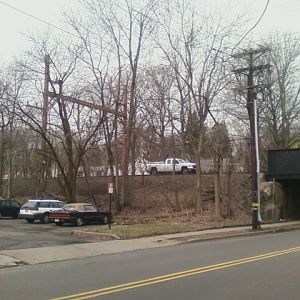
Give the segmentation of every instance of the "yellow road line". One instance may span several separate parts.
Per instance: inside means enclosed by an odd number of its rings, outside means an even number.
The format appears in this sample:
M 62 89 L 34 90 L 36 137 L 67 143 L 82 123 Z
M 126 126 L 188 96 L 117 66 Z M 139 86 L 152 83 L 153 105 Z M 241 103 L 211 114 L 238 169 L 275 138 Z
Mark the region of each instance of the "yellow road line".
M 174 273 L 169 274 L 160 276 L 138 281 L 123 284 L 91 291 L 53 299 L 51 300 L 80 300 L 92 298 L 99 296 L 115 293 L 141 287 L 160 283 L 185 277 L 192 276 L 204 273 L 226 268 L 257 261 L 300 251 L 300 247 L 295 247 L 273 252 L 272 252 L 250 257 L 207 266 Z

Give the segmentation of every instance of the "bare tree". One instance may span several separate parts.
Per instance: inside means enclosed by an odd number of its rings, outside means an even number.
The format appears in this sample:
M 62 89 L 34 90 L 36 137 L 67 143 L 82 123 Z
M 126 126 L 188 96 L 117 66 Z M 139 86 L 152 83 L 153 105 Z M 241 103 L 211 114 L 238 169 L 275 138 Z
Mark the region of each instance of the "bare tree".
M 208 144 L 210 149 L 211 155 L 213 159 L 215 168 L 214 180 L 215 196 L 215 210 L 216 218 L 220 219 L 221 215 L 221 195 L 224 194 L 223 189 L 224 191 L 224 178 L 223 174 L 224 160 L 225 158 L 230 159 L 232 151 L 229 138 L 228 131 L 224 122 L 222 123 L 215 124 L 208 134 Z
M 117 64 L 117 75 L 118 79 L 117 90 L 117 106 L 120 102 L 122 93 L 123 109 L 127 115 L 123 122 L 123 149 L 121 166 L 122 170 L 121 205 L 125 206 L 130 204 L 130 199 L 128 173 L 128 168 L 130 156 L 135 157 L 135 149 L 132 142 L 134 141 L 134 130 L 136 119 L 138 97 L 136 97 L 136 92 L 138 71 L 141 53 L 143 49 L 144 42 L 152 28 L 151 16 L 153 5 L 152 0 L 141 7 L 135 7 L 132 2 L 126 1 L 126 5 L 120 4 L 119 2 L 102 0 L 103 1 L 86 0 L 81 3 L 83 3 L 89 16 L 93 16 L 102 30 L 107 33 L 109 40 L 109 45 L 113 45 L 115 50 L 110 53 L 116 58 Z M 135 163 L 133 160 L 132 165 L 132 173 L 135 174 Z
M 3 195 L 3 180 L 5 172 L 5 162 L 7 146 L 7 128 L 9 123 L 8 112 L 7 102 L 6 97 L 7 88 L 7 83 L 4 82 L 2 78 L 1 77 L 0 88 L 0 101 L 1 99 L 0 106 L 1 129 L 0 138 L 0 195 L 4 196 Z
M 109 73 L 109 68 L 114 69 L 116 65 L 111 65 L 111 61 L 110 57 L 115 45 L 111 40 L 117 39 L 116 35 L 108 38 L 105 28 L 106 23 L 103 24 L 103 16 L 96 13 L 97 4 L 88 1 L 83 4 L 88 11 L 88 16 L 93 15 L 93 18 L 88 17 L 84 19 L 78 18 L 76 14 L 70 14 L 66 15 L 68 22 L 80 37 L 81 42 L 81 46 L 83 50 L 78 59 L 83 62 L 86 76 L 85 77 L 86 87 L 92 95 L 92 99 L 95 103 L 99 103 L 104 107 L 115 106 L 115 114 L 111 117 L 107 116 L 104 120 L 103 125 L 103 129 L 107 154 L 107 162 L 114 185 L 114 196 L 117 212 L 121 209 L 119 194 L 118 166 L 119 162 L 118 155 L 118 150 L 113 146 L 117 147 L 119 114 L 120 109 L 122 69 L 120 51 L 119 47 L 116 48 L 118 61 L 117 74 Z M 115 144 L 113 141 L 115 138 Z
M 154 66 L 146 69 L 144 76 L 139 80 L 143 83 L 139 84 L 143 94 L 142 96 L 143 100 L 141 103 L 142 108 L 149 134 L 151 130 L 152 134 L 146 139 L 152 149 L 155 149 L 155 157 L 150 159 L 165 159 L 170 152 L 168 140 L 168 137 L 170 133 L 171 123 L 171 117 L 176 118 L 176 112 L 172 110 L 172 104 L 173 100 L 172 98 L 173 74 L 172 70 L 171 70 L 166 67 Z M 153 135 L 157 136 L 158 139 L 154 138 Z M 150 155 L 150 147 L 148 151 Z M 149 160 L 149 155 L 146 156 Z
M 18 152 L 20 149 L 18 142 L 22 133 L 20 129 L 22 125 L 16 121 L 16 103 L 20 99 L 25 79 L 24 72 L 19 70 L 14 62 L 6 68 L 4 77 L 1 83 L 1 148 L 1 188 L 2 190 L 4 170 L 6 170 L 7 182 L 5 196 L 11 198 L 12 181 L 18 171 L 17 162 Z M 4 161 L 6 161 L 6 168 L 4 169 Z
M 31 56 L 34 61 L 38 60 L 39 64 L 33 64 L 33 66 L 28 63 L 24 67 L 30 74 L 34 68 L 41 70 L 44 62 L 44 58 L 49 55 L 50 59 L 49 82 L 52 91 L 51 93 L 52 97 L 49 102 L 49 106 L 45 108 L 47 112 L 47 126 L 45 131 L 41 117 L 37 112 L 40 108 L 36 106 L 29 105 L 24 105 L 24 101 L 18 102 L 17 111 L 19 117 L 30 129 L 38 133 L 41 138 L 46 144 L 45 150 L 39 145 L 40 154 L 48 159 L 45 163 L 50 167 L 53 163 L 57 166 L 58 170 L 59 181 L 63 190 L 67 202 L 76 202 L 76 183 L 78 170 L 86 153 L 99 139 L 99 130 L 103 122 L 104 117 L 103 113 L 100 114 L 96 111 L 79 105 L 75 103 L 69 103 L 65 96 L 69 90 L 74 93 L 75 89 L 78 85 L 75 76 L 75 72 L 78 55 L 74 55 L 70 48 L 64 47 L 60 41 L 56 41 L 51 49 L 49 40 L 46 42 L 42 39 L 34 39 L 36 50 L 31 52 Z M 41 82 L 43 72 L 40 71 L 35 74 L 37 82 Z M 41 94 L 37 94 L 37 99 L 40 99 Z
M 237 28 L 234 22 L 226 27 L 222 26 L 220 21 L 217 21 L 213 24 L 209 22 L 209 18 L 200 18 L 193 7 L 188 4 L 178 4 L 177 15 L 173 10 L 164 16 L 160 15 L 158 16 L 161 21 L 164 32 L 160 39 L 157 38 L 157 43 L 163 53 L 165 58 L 170 66 L 173 70 L 176 77 L 178 94 L 182 133 L 184 137 L 189 139 L 195 155 L 197 164 L 197 200 L 195 204 L 197 213 L 202 210 L 201 186 L 201 163 L 200 159 L 204 145 L 203 144 L 203 136 L 205 129 L 205 123 L 209 117 L 214 118 L 211 112 L 212 105 L 217 96 L 223 91 L 228 82 L 228 73 L 224 50 L 231 45 L 231 38 Z M 187 122 L 192 120 L 196 127 L 194 131 L 187 132 Z M 178 16 L 177 24 L 179 24 L 179 29 L 177 32 L 173 30 L 171 20 L 173 20 Z
M 274 35 L 266 38 L 262 43 L 270 49 L 269 56 L 271 66 L 270 81 L 270 87 L 265 88 L 262 94 L 261 109 L 261 115 L 262 133 L 265 140 L 269 140 L 269 147 L 278 147 L 280 148 L 287 147 L 292 137 L 291 129 L 299 117 L 300 109 L 299 102 L 300 86 L 298 78 L 299 74 L 300 40 L 287 34 L 280 35 L 277 33 Z

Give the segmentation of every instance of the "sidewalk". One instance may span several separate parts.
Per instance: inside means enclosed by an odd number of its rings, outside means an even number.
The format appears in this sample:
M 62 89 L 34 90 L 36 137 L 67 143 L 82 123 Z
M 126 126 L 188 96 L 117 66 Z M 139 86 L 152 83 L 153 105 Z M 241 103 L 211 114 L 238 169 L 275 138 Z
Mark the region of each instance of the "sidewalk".
M 28 264 L 32 265 L 51 262 L 83 258 L 107 254 L 111 254 L 158 247 L 175 245 L 182 243 L 206 240 L 232 237 L 266 233 L 296 229 L 300 229 L 300 221 L 287 222 L 268 224 L 262 224 L 262 230 L 252 231 L 251 226 L 246 226 L 226 228 L 199 231 L 155 236 L 130 240 L 113 240 L 90 243 L 68 245 L 64 246 L 58 246 L 34 248 L 13 250 L 6 250 L 0 251 L 0 268 L 9 267 Z

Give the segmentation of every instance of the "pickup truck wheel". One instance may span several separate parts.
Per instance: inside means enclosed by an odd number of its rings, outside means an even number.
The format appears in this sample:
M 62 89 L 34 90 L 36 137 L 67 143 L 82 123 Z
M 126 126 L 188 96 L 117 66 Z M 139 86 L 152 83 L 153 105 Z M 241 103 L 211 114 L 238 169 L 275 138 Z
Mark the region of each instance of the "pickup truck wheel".
M 75 224 L 77 225 L 75 226 L 82 226 L 83 225 L 83 221 L 81 217 L 78 217 L 76 220 Z
M 32 219 L 26 218 L 26 221 L 31 224 L 34 223 L 34 219 Z
M 188 169 L 186 168 L 182 168 L 182 174 L 188 174 Z
M 158 173 L 156 168 L 152 168 L 150 172 L 151 175 L 156 175 Z

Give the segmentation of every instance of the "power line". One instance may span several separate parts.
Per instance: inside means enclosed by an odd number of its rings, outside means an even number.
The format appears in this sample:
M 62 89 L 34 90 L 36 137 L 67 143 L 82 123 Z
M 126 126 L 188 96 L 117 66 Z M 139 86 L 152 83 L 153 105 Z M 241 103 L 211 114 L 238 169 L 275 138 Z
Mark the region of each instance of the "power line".
M 210 21 L 209 22 L 218 26 L 222 29 L 226 29 L 226 27 L 219 24 L 215 21 L 206 17 L 202 13 L 202 16 L 199 12 L 195 11 L 194 12 L 194 13 L 202 17 L 202 18 L 206 18 L 206 21 Z M 127 12 L 127 8 L 125 4 L 120 2 L 116 0 L 116 1 L 113 2 L 117 7 L 126 12 Z M 133 10 L 133 11 L 148 18 L 153 21 L 157 21 L 157 20 L 145 15 L 145 14 L 141 12 L 134 9 Z M 177 33 L 177 34 L 181 34 L 183 32 L 181 32 L 177 29 L 171 26 L 169 26 L 169 30 L 170 29 Z M 210 34 L 212 33 L 206 30 L 205 31 L 206 33 Z M 224 51 L 220 51 L 218 52 L 222 52 Z M 162 24 L 161 22 L 158 23 Z M 203 27 L 202 30 L 204 30 Z M 156 13 L 155 15 L 157 16 Z M 171 2 L 173 2 L 172 0 Z M 207 44 L 206 46 L 208 46 Z
M 1 4 L 18 12 L 34 19 L 51 27 L 55 28 L 59 30 L 75 37 L 81 39 L 81 37 L 75 34 L 60 27 L 42 19 L 33 15 L 18 8 L 4 2 L 0 0 L 0 4 Z
M 261 15 L 257 21 L 245 34 L 235 46 L 232 51 L 234 51 L 238 46 L 246 37 L 260 22 L 262 19 L 268 7 L 270 0 L 267 0 L 266 4 L 263 11 Z
M 1 0 L 0 0 L 0 4 L 1 4 L 7 7 L 27 16 L 47 25 L 79 39 L 82 40 L 82 37 L 64 29 L 45 20 L 11 5 Z M 234 47 L 232 51 L 236 49 L 238 46 L 246 37 L 259 23 L 263 17 L 268 7 L 270 0 L 268 0 L 262 13 L 259 19 L 258 20 L 247 32 Z M 121 3 L 118 1 L 114 1 L 115 5 L 125 12 L 127 12 L 126 8 L 125 8 L 123 3 Z M 257 44 L 263 40 L 250 40 L 247 38 L 248 41 Z M 296 32 L 292 32 L 294 33 L 287 33 L 287 35 L 299 35 L 300 33 Z M 299 40 L 300 37 L 293 37 L 295 38 L 289 40 L 295 40 L 295 41 Z M 179 33 L 179 31 L 173 28 L 170 28 L 175 32 Z M 198 12 L 194 12 L 199 16 L 204 17 Z M 273 43 L 273 45 L 279 45 L 282 43 L 278 42 L 277 43 Z M 140 14 L 144 15 L 143 13 L 135 10 L 134 11 Z M 213 24 L 217 24 L 214 20 L 210 20 Z M 92 45 L 99 46 L 96 44 L 91 42 Z M 283 34 L 280 38 L 284 38 Z M 226 27 L 220 26 L 224 29 Z M 153 18 L 148 17 L 151 19 Z
M 32 14 L 26 12 L 18 8 L 4 2 L 0 0 L 0 4 L 2 4 L 16 11 L 34 19 L 49 26 L 61 31 L 78 39 L 83 40 L 83 37 L 82 37 L 64 29 L 47 21 L 38 17 L 37 17 Z M 100 46 L 95 43 L 90 41 L 90 44 L 95 46 L 98 47 Z

